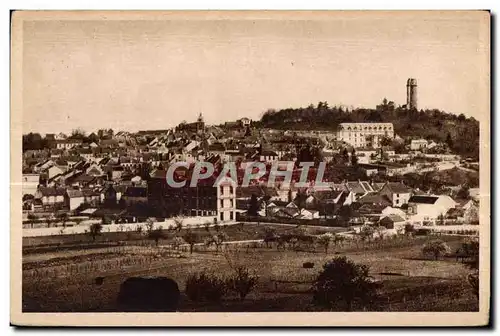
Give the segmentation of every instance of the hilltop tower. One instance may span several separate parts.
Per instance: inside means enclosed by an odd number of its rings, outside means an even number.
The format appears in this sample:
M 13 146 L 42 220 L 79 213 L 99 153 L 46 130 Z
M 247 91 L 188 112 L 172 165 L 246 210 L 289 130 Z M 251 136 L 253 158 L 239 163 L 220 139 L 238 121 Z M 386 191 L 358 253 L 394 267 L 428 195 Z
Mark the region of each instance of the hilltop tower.
M 406 105 L 407 109 L 411 109 L 415 108 L 416 109 L 418 108 L 417 91 L 417 80 L 414 78 L 409 78 L 407 81 L 407 103 Z

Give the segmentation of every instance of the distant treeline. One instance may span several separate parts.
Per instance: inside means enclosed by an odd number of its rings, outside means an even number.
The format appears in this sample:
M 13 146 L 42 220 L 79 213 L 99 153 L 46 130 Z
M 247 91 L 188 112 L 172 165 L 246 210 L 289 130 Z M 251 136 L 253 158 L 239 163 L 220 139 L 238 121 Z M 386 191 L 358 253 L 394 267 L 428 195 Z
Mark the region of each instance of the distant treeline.
M 390 122 L 394 124 L 395 131 L 399 136 L 421 138 L 438 142 L 446 142 L 454 152 L 467 156 L 479 157 L 479 122 L 472 117 L 466 118 L 463 114 L 457 115 L 441 111 L 437 109 L 425 110 L 408 109 L 401 107 L 396 107 L 393 102 L 385 100 L 374 109 L 362 108 L 350 109 L 343 107 L 330 107 L 327 102 L 319 102 L 316 106 L 310 105 L 304 108 L 287 108 L 279 110 L 269 110 L 265 112 L 256 126 L 279 129 L 300 130 L 326 130 L 335 131 L 340 123 L 349 122 Z

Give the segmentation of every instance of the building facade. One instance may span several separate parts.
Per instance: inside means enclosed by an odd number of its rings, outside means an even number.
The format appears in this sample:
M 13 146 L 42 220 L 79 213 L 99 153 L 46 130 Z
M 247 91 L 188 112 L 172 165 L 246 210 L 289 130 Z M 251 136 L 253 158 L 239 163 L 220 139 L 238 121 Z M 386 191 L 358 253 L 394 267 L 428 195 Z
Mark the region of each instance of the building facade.
M 394 138 L 394 127 L 392 123 L 340 123 L 337 133 L 337 140 L 345 142 L 356 148 L 361 148 L 368 147 L 377 148 L 381 147 L 381 140 L 384 138 Z

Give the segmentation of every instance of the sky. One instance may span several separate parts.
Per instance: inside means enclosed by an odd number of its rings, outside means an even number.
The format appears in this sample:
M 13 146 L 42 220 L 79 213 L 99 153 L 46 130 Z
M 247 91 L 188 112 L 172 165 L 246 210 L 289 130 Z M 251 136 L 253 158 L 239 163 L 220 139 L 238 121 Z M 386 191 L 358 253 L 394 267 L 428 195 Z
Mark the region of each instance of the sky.
M 462 13 L 458 15 L 446 14 L 355 15 L 344 13 L 328 15 L 309 14 L 300 16 L 238 15 L 226 20 L 210 16 L 163 16 L 159 19 L 103 19 L 97 16 L 54 20 L 25 20 L 23 28 L 23 132 L 58 133 L 80 128 L 90 133 L 100 128 L 132 131 L 173 127 L 182 121 L 193 122 L 201 111 L 207 123 L 214 124 L 246 117 L 256 120 L 269 108 L 304 107 L 322 100 L 334 105 L 373 108 L 385 97 L 399 105 L 406 104 L 406 82 L 409 77 L 418 79 L 418 108 L 436 108 L 452 113 L 474 116 L 481 102 L 477 93 L 484 75 L 484 54 L 489 51 L 481 23 L 485 16 Z

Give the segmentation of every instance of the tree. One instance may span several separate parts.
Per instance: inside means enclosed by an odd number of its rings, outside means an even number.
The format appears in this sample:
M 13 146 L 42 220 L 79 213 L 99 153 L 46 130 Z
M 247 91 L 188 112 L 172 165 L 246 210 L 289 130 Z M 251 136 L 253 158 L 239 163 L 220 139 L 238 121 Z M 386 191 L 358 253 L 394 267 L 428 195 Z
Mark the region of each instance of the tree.
M 469 189 L 467 185 L 463 185 L 458 191 L 456 196 L 458 197 L 456 198 L 467 200 L 465 199 L 470 199 L 470 193 Z
M 174 237 L 173 241 L 172 242 L 172 246 L 176 249 L 178 249 L 181 245 L 185 243 L 185 240 L 181 237 L 176 237 L 178 236 Z
M 428 242 L 428 243 L 424 245 L 422 249 L 422 253 L 425 255 L 432 255 L 436 261 L 441 256 L 445 255 L 450 252 L 450 249 L 448 245 L 444 242 L 440 240 L 436 240 L 434 241 Z
M 344 160 L 344 164 L 346 164 L 347 165 L 349 161 L 349 154 L 347 150 L 347 148 L 344 148 L 342 152 L 342 155 Z
M 278 236 L 275 229 L 271 227 L 266 227 L 265 226 L 264 231 L 263 239 L 266 244 L 266 247 L 269 248 L 269 243 L 277 240 Z
M 251 291 L 256 285 L 258 281 L 258 277 L 256 275 L 252 275 L 246 267 L 242 266 L 237 266 L 235 272 L 236 273 L 227 280 L 227 285 L 228 289 L 232 290 L 239 294 L 241 300 L 243 300 Z
M 415 229 L 413 225 L 408 223 L 407 225 L 406 223 L 404 230 L 405 234 L 410 235 L 410 236 L 414 234 L 415 233 Z
M 452 139 L 451 134 L 448 132 L 445 142 L 451 150 L 451 148 L 453 148 L 454 143 Z
M 330 244 L 334 238 L 334 236 L 332 233 L 328 232 L 323 234 L 318 237 L 318 242 L 324 249 L 326 255 L 328 253 L 328 249 Z
M 461 248 L 463 253 L 465 257 L 462 262 L 463 262 L 465 266 L 473 271 L 468 275 L 467 279 L 470 285 L 475 296 L 479 298 L 479 244 L 479 239 L 475 238 L 464 240 Z
M 194 253 L 193 252 L 194 245 L 199 242 L 200 238 L 200 236 L 195 232 L 189 229 L 188 229 L 183 237 L 184 241 L 189 244 L 190 248 L 190 254 Z
M 208 246 L 212 245 L 212 244 L 216 246 L 216 252 L 218 253 L 220 248 L 227 239 L 228 237 L 226 233 L 224 232 L 219 232 L 211 237 L 207 240 L 206 245 Z
M 33 226 L 33 225 L 38 218 L 37 216 L 32 213 L 29 213 L 27 217 L 29 222 L 31 225 L 32 228 Z M 48 226 L 50 227 L 50 223 Z
M 257 201 L 257 196 L 254 194 L 252 194 L 250 201 L 249 208 L 247 212 L 248 215 L 251 216 L 257 216 L 258 214 L 259 208 L 260 210 L 258 199 Z
M 182 230 L 183 226 L 183 221 L 184 221 L 182 217 L 176 217 L 172 220 L 174 220 L 175 231 L 180 232 Z
M 73 129 L 71 133 L 70 138 L 75 139 L 79 139 L 83 140 L 84 139 L 86 135 L 84 130 L 80 128 L 76 128 L 78 129 Z
M 299 191 L 296 195 L 296 196 L 293 202 L 294 202 L 297 207 L 299 211 L 299 215 L 303 214 L 302 213 L 302 211 L 306 206 L 307 194 L 306 196 L 305 192 Z
M 368 225 L 363 225 L 360 230 L 359 235 L 362 241 L 370 241 L 372 238 L 375 232 L 374 228 L 372 226 Z
M 164 234 L 162 226 L 160 226 L 155 229 L 148 231 L 148 238 L 155 241 L 155 245 L 158 246 L 160 240 L 166 238 L 165 234 Z
M 95 223 L 91 224 L 89 229 L 89 233 L 92 238 L 93 241 L 95 241 L 97 236 L 100 235 L 103 229 L 103 225 L 99 223 Z
M 345 311 L 351 311 L 354 303 L 356 302 L 363 306 L 373 303 L 377 297 L 377 291 L 380 285 L 374 282 L 369 275 L 369 267 L 365 265 L 355 263 L 345 257 L 337 257 L 324 264 L 323 269 L 317 278 L 313 285 L 313 301 L 316 305 L 328 308 L 328 309 L 341 308 Z M 343 303 L 343 307 L 336 306 Z
M 353 148 L 351 152 L 351 165 L 354 167 L 356 167 L 358 163 L 358 159 L 356 153 L 355 154 L 355 149 Z
M 59 214 L 58 213 L 57 217 L 62 223 L 63 227 L 66 227 L 66 223 L 68 218 L 68 214 L 64 212 Z

